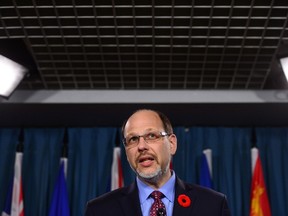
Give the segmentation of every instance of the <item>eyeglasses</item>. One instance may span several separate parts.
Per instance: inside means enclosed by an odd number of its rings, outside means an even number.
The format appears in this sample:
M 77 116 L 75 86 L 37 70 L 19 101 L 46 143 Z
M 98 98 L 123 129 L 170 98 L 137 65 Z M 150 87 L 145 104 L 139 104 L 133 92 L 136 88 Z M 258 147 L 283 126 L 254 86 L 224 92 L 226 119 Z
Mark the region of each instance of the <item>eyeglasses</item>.
M 166 132 L 151 131 L 143 135 L 139 135 L 129 136 L 123 139 L 122 141 L 125 147 L 136 147 L 138 144 L 140 140 L 140 137 L 143 137 L 144 141 L 149 144 L 154 143 L 158 141 L 163 137 L 171 135 Z

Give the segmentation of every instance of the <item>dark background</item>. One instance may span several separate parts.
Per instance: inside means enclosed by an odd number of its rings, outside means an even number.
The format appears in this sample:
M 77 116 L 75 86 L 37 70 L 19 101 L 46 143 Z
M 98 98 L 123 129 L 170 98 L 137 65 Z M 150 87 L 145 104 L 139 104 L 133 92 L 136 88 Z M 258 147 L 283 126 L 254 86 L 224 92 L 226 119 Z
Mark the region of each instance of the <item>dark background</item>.
M 262 103 L 220 104 L 213 103 L 199 104 L 109 104 L 22 104 L 2 103 L 0 106 L 0 126 L 13 127 L 15 126 L 20 127 L 24 126 L 31 127 L 85 127 L 108 126 L 121 126 L 124 120 L 134 111 L 142 108 L 155 109 L 163 112 L 170 118 L 173 125 L 176 126 L 236 126 L 236 127 L 257 126 L 283 127 L 288 125 L 288 104 L 284 103 Z

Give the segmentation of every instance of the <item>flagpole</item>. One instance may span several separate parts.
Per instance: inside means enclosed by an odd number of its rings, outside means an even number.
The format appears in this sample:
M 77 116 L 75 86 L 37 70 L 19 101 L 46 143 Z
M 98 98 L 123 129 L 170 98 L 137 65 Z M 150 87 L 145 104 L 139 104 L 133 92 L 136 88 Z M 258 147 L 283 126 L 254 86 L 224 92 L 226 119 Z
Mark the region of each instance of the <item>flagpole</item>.
M 55 185 L 53 194 L 50 208 L 49 212 L 49 216 L 70 216 L 69 200 L 67 186 L 66 179 L 67 179 L 68 153 L 68 133 L 66 128 L 65 130 L 63 140 L 62 150 L 61 155 L 59 169 L 58 176 Z

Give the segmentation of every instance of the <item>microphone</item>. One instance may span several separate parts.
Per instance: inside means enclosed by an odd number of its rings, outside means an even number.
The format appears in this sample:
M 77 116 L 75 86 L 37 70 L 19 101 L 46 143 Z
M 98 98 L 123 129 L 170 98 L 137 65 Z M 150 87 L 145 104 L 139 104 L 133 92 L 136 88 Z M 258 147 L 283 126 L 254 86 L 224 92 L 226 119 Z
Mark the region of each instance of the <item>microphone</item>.
M 157 211 L 157 216 L 166 216 L 166 212 L 164 208 L 159 208 Z

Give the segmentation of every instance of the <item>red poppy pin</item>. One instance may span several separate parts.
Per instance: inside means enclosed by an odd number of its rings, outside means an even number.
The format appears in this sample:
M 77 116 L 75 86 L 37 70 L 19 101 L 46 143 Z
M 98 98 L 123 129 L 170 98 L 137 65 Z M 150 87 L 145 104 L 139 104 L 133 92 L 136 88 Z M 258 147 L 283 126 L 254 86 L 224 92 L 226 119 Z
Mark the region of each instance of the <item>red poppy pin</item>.
M 183 194 L 182 194 L 178 196 L 178 200 L 177 198 L 179 204 L 183 207 L 189 207 L 191 205 L 191 201 L 189 197 Z

